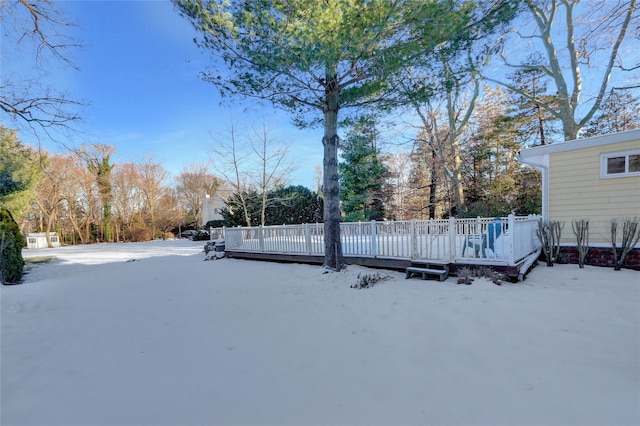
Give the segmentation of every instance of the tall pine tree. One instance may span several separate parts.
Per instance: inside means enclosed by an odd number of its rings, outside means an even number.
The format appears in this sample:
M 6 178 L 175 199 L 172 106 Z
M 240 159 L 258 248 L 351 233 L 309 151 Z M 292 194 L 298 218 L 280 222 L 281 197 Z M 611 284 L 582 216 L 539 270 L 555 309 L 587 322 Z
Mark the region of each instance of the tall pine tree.
M 341 156 L 343 160 L 339 165 L 341 191 L 340 195 L 341 207 L 344 214 L 344 220 L 350 222 L 368 220 L 380 220 L 385 218 L 385 202 L 387 197 L 384 190 L 384 183 L 388 170 L 381 160 L 376 144 L 378 133 L 375 127 L 375 122 L 370 118 L 363 118 L 355 124 L 352 130 L 348 133 L 342 148 Z

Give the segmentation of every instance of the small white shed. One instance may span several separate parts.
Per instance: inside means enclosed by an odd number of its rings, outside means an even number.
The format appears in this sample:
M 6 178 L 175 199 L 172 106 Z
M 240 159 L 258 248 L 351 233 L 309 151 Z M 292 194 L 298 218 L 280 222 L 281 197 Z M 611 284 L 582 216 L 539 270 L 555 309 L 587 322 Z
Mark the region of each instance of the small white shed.
M 42 248 L 48 248 L 46 237 L 46 233 L 42 232 L 40 233 L 29 233 L 27 236 L 27 248 L 31 249 Z M 60 247 L 60 242 L 58 234 L 54 232 L 50 232 L 49 235 L 51 243 L 54 247 Z

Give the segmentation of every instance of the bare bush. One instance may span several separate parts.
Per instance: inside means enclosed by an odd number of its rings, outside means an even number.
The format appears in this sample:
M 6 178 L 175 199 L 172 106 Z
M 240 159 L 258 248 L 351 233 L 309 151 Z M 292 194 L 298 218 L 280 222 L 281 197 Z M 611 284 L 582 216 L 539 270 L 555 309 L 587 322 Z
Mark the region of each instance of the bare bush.
M 614 260 L 614 270 L 619 271 L 621 268 L 626 256 L 636 245 L 640 239 L 640 234 L 639 221 L 638 217 L 628 218 L 622 218 L 622 231 L 620 247 L 617 246 L 617 237 L 618 223 L 619 219 L 617 218 L 611 220 L 611 238 Z
M 559 221 L 546 221 L 540 220 L 538 223 L 538 228 L 536 229 L 536 233 L 542 245 L 543 251 L 546 257 L 547 266 L 552 266 L 557 258 L 560 250 L 560 246 L 559 244 L 564 223 Z
M 584 268 L 584 264 L 586 257 L 588 253 L 589 245 L 589 219 L 577 219 L 572 221 L 572 229 L 577 241 L 578 257 L 578 264 L 580 268 Z
M 391 278 L 389 275 L 384 275 L 378 272 L 374 274 L 358 274 L 357 278 L 357 282 L 350 287 L 353 288 L 360 289 L 365 288 L 369 288 L 380 282 L 387 280 Z
M 504 278 L 503 274 L 493 270 L 491 267 L 483 266 L 479 266 L 479 267 L 472 269 L 468 267 L 464 267 L 459 270 L 457 274 L 458 278 L 458 284 L 464 284 L 468 285 L 472 284 L 475 278 L 485 278 L 497 285 L 501 285 Z
M 458 284 L 459 284 L 471 285 L 475 278 L 471 269 L 467 267 L 462 267 L 458 272 Z

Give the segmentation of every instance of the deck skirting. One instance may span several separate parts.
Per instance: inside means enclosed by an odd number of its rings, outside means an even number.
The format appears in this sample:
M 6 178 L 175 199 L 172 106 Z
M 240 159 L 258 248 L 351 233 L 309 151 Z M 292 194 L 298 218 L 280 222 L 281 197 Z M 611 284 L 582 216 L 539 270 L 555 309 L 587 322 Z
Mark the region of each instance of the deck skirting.
M 539 256 L 539 252 L 535 252 L 515 265 L 509 265 L 504 262 L 460 262 L 448 263 L 449 270 L 452 275 L 457 275 L 457 271 L 462 268 L 473 268 L 481 266 L 489 267 L 496 271 L 504 273 L 512 282 L 520 281 L 524 279 L 528 271 Z M 230 250 L 225 250 L 225 257 L 237 259 L 253 260 L 283 263 L 295 263 L 315 265 L 323 265 L 325 256 L 283 253 L 259 253 L 246 251 Z M 405 272 L 407 268 L 416 264 L 408 259 L 388 258 L 376 257 L 376 258 L 356 256 L 344 256 L 344 260 L 347 265 L 356 265 L 373 268 L 393 270 L 400 272 Z

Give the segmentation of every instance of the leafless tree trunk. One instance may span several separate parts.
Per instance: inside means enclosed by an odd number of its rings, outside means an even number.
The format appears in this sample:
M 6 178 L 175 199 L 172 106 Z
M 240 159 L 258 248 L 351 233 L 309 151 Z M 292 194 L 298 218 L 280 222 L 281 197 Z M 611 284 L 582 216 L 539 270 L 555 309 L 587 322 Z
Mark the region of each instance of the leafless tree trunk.
M 510 31 L 509 35 L 516 36 L 510 41 L 525 42 L 529 47 L 534 43 L 533 48 L 540 47 L 544 52 L 547 63 L 541 64 L 518 63 L 516 57 L 510 58 L 503 53 L 502 58 L 507 67 L 523 70 L 539 70 L 552 79 L 555 85 L 556 95 L 550 98 L 547 94 L 534 94 L 493 77 L 485 75 L 486 80 L 500 84 L 525 97 L 545 110 L 562 122 L 565 140 L 575 140 L 581 128 L 587 124 L 598 110 L 609 85 L 612 74 L 617 61 L 623 62 L 625 58 L 619 58 L 619 52 L 633 18 L 636 12 L 637 0 L 602 2 L 598 0 L 589 2 L 576 0 L 550 0 L 544 1 L 524 0 L 533 22 L 534 29 L 527 33 L 520 29 Z M 591 64 L 596 64 L 603 70 L 598 77 L 591 77 L 595 90 L 588 98 L 589 106 L 579 100 L 583 94 L 583 68 L 591 68 L 590 74 L 595 76 L 595 67 Z M 508 44 L 508 52 L 519 52 L 518 48 Z M 556 21 L 563 16 L 564 22 L 556 26 Z M 578 15 L 577 6 L 583 7 L 584 12 Z M 562 26 L 562 32 L 556 32 L 558 26 Z M 577 117 L 579 111 L 584 115 Z

